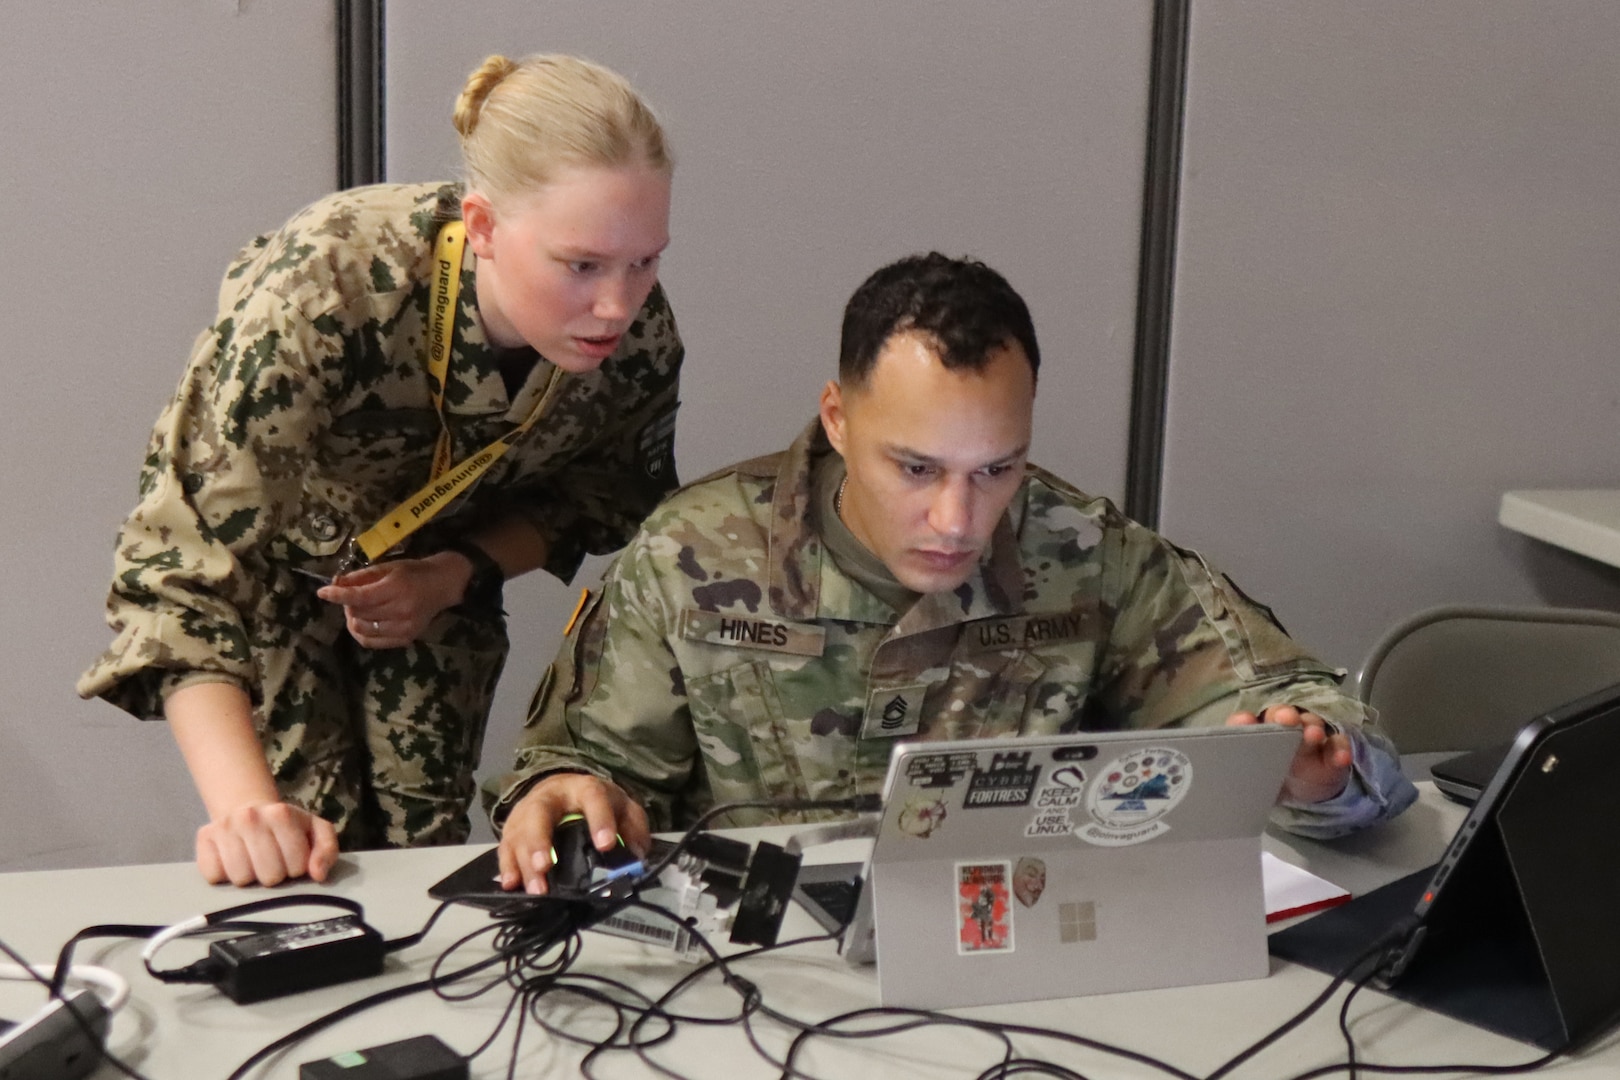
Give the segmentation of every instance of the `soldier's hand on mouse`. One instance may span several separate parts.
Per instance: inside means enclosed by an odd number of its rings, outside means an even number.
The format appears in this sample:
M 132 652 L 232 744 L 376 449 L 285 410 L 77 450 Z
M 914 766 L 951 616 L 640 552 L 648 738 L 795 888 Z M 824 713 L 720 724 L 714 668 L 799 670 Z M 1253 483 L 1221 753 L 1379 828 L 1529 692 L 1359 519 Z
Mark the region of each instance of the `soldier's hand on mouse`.
M 644 855 L 652 845 L 646 812 L 617 785 L 584 773 L 556 773 L 542 779 L 513 807 L 503 826 L 499 849 L 500 887 L 507 891 L 521 886 L 528 893 L 542 895 L 547 892 L 546 872 L 551 868 L 552 833 L 557 823 L 569 813 L 584 814 L 594 846 L 603 853 L 612 849 L 621 836 L 625 844 L 639 855 Z
M 1226 722 L 1228 726 L 1240 726 L 1264 722 L 1302 729 L 1302 737 L 1283 785 L 1282 795 L 1294 802 L 1307 804 L 1324 801 L 1342 793 L 1348 782 L 1353 758 L 1353 749 L 1349 735 L 1317 714 L 1289 705 L 1272 705 L 1262 710 L 1260 714 L 1241 712 L 1233 714 Z
M 373 649 L 401 647 L 417 639 L 440 612 L 460 603 L 473 571 L 470 561 L 457 551 L 442 551 L 419 559 L 403 558 L 374 563 L 345 574 L 317 591 L 318 598 L 344 606 L 348 631 L 358 644 Z

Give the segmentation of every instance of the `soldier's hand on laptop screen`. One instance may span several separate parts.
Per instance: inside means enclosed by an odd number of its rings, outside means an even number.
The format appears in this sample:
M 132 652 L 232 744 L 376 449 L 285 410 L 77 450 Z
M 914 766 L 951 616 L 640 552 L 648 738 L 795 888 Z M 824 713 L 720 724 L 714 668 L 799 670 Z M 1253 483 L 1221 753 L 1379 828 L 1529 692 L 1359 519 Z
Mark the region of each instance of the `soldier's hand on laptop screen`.
M 1264 708 L 1259 715 L 1248 712 L 1234 713 L 1227 721 L 1227 726 L 1240 726 L 1264 722 L 1302 729 L 1302 738 L 1284 782 L 1281 795 L 1297 803 L 1314 803 L 1333 798 L 1343 791 L 1349 779 L 1353 753 L 1349 735 L 1317 714 L 1288 705 L 1274 705 Z
M 580 773 L 555 773 L 538 782 L 512 809 L 503 827 L 498 857 L 501 889 L 512 890 L 521 885 L 527 893 L 542 895 L 547 892 L 546 875 L 552 864 L 552 833 L 558 822 L 569 814 L 583 814 L 597 851 L 612 851 L 619 838 L 638 855 L 645 855 L 652 843 L 645 811 L 618 786 L 591 775 Z

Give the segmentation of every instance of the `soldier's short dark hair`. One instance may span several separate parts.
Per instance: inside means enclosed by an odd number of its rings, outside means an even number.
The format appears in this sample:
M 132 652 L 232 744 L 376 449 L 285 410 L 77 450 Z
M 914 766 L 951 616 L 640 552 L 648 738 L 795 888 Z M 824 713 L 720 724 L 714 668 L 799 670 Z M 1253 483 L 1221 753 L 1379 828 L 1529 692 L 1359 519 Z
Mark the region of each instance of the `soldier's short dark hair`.
M 865 384 L 884 345 L 896 333 L 915 330 L 931 337 L 946 369 L 982 371 L 992 351 L 1015 342 L 1021 346 L 1036 376 L 1040 358 L 1032 321 L 1026 304 L 1004 277 L 983 263 L 970 258 L 954 259 L 936 252 L 902 258 L 876 271 L 857 289 L 846 306 L 841 333 L 839 373 L 842 384 L 855 387 Z

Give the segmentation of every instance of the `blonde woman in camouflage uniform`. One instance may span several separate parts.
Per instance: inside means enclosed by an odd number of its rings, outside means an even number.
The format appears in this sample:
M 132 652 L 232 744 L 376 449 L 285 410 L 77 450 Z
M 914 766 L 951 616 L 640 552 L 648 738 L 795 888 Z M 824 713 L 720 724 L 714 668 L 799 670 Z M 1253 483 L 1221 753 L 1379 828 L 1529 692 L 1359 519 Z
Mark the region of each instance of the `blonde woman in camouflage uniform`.
M 140 481 L 141 501 L 120 532 L 108 617 L 117 640 L 79 681 L 82 696 L 100 696 L 140 717 L 167 717 L 209 814 L 197 837 L 197 865 L 207 880 L 270 884 L 304 874 L 323 880 L 341 848 L 462 842 L 488 706 L 507 651 L 500 583 L 537 567 L 567 579 L 585 555 L 617 549 L 675 481 L 672 446 L 682 348 L 656 273 L 667 240 L 672 162 L 659 122 L 621 77 L 576 58 L 543 55 L 517 63 L 491 56 L 469 79 L 455 109 L 467 183 L 370 186 L 325 197 L 238 254 L 221 285 L 218 321 L 200 336 L 176 397 L 157 422 Z M 428 340 L 449 341 L 429 367 Z
M 824 387 L 819 415 L 785 452 L 741 463 L 681 490 L 654 513 L 615 563 L 585 616 L 577 621 L 537 692 L 514 772 L 493 784 L 503 887 L 544 891 L 552 826 L 566 812 L 584 812 L 598 847 L 646 845 L 650 828 L 681 828 L 718 801 L 843 798 L 879 791 L 894 740 L 1254 723 L 1259 715 L 1305 733 L 1272 819 L 1303 836 L 1330 837 L 1395 816 L 1416 798 L 1385 738 L 1362 727 L 1368 711 L 1338 689 L 1339 674 L 1289 639 L 1271 615 L 1205 562 L 1028 462 L 1039 351 L 1026 305 L 1008 283 L 984 264 L 928 254 L 878 270 L 846 306 L 838 379 Z M 813 817 L 764 809 L 732 811 L 721 824 L 744 825 Z

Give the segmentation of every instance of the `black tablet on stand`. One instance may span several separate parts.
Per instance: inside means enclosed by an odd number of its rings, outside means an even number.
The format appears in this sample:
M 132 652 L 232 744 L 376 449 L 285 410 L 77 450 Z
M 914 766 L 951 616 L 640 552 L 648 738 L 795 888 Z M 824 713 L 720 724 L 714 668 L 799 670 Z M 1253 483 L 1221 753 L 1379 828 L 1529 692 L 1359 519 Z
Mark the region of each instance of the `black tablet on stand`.
M 1335 974 L 1404 917 L 1416 917 L 1416 930 L 1380 962 L 1378 985 L 1397 997 L 1549 1050 L 1571 1049 L 1606 1031 L 1620 1016 L 1620 684 L 1535 718 L 1524 726 L 1437 865 L 1271 936 L 1272 954 Z

